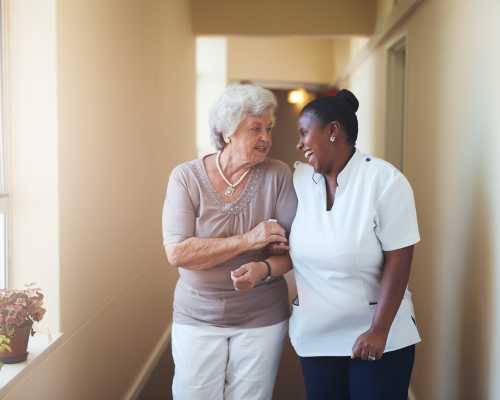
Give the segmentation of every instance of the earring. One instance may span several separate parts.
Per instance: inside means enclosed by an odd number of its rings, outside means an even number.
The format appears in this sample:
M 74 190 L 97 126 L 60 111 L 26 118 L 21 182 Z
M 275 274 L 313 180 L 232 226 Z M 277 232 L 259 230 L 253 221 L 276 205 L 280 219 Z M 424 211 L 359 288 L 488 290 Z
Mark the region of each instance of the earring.
M 336 139 L 336 138 L 337 137 L 332 135 L 329 140 L 330 140 L 331 143 L 334 143 Z
M 229 137 L 225 136 L 223 136 L 223 139 L 226 144 L 229 144 L 231 141 Z

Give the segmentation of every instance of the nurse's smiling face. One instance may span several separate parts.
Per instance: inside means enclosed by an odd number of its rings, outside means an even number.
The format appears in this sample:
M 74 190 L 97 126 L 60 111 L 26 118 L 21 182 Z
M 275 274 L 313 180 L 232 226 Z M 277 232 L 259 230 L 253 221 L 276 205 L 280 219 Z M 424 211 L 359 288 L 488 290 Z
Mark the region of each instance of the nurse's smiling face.
M 333 135 L 337 144 L 340 141 L 339 126 L 337 122 L 330 122 L 323 126 L 322 122 L 312 112 L 306 112 L 300 116 L 298 123 L 299 131 L 299 140 L 296 147 L 302 152 L 307 161 L 314 169 L 317 173 L 328 174 L 332 167 L 335 155 L 335 147 L 330 139 Z

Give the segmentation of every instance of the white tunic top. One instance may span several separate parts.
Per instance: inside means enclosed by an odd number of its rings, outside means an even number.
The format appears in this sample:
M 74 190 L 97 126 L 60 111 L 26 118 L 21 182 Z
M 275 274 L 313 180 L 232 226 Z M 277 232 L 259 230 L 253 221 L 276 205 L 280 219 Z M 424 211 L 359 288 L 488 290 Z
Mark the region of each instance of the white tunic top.
M 310 165 L 296 162 L 293 182 L 298 199 L 298 210 L 290 232 L 290 252 L 294 267 L 298 293 L 290 322 L 290 339 L 297 353 L 302 357 L 315 356 L 350 356 L 356 339 L 370 328 L 380 292 L 383 260 L 383 251 L 390 251 L 413 245 L 420 240 L 412 189 L 403 174 L 389 163 L 363 154 L 357 150 L 337 178 L 338 185 L 333 206 L 329 212 L 326 208 L 326 189 L 324 177 L 315 173 Z M 414 319 L 414 312 L 410 292 L 407 288 L 399 310 L 391 327 L 385 351 L 393 351 L 419 342 L 420 338 Z

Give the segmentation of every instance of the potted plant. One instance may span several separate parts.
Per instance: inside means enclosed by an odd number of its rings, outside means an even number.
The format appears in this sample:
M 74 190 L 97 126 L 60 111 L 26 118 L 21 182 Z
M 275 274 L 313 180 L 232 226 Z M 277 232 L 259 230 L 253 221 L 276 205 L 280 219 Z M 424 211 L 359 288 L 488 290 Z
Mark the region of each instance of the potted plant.
M 0 352 L 2 352 L 6 351 L 10 352 L 12 351 L 10 345 L 9 347 L 10 342 L 10 338 L 4 335 L 0 335 Z M 1 369 L 3 365 L 2 361 L 0 361 L 0 369 Z
M 28 288 L 19 290 L 9 289 L 0 290 L 0 334 L 9 339 L 8 348 L 4 346 L 0 349 L 0 361 L 6 364 L 22 362 L 26 360 L 28 355 L 27 348 L 30 333 L 34 336 L 34 331 L 32 328 L 33 322 L 37 322 L 42 319 L 46 311 L 43 307 L 43 300 L 44 296 L 39 288 L 28 287 Z

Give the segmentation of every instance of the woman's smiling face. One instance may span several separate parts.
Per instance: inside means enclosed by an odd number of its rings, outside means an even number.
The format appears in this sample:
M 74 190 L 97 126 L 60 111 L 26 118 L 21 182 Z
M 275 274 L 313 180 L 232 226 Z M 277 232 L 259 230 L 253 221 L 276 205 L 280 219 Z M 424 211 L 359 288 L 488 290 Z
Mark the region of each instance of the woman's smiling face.
M 231 137 L 231 144 L 242 160 L 248 161 L 251 165 L 255 165 L 265 160 L 272 146 L 272 130 L 274 123 L 274 117 L 273 112 L 269 110 L 258 116 L 248 115 L 243 118 L 235 133 Z
M 299 140 L 296 146 L 298 150 L 302 151 L 307 161 L 314 169 L 318 173 L 326 174 L 330 169 L 332 164 L 333 150 L 332 142 L 330 141 L 332 124 L 331 122 L 322 127 L 321 121 L 313 114 L 309 112 L 306 112 L 300 116 L 298 121 L 299 135 Z

